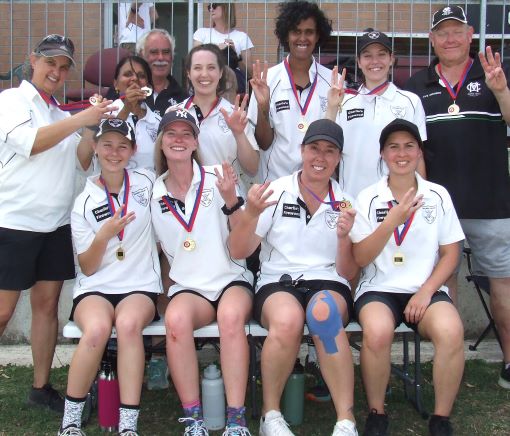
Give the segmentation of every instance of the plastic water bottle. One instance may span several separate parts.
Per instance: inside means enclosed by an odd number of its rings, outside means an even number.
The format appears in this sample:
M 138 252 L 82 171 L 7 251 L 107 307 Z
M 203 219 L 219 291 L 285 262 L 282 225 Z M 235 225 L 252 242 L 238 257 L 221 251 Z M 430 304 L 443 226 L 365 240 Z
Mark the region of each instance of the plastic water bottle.
M 119 415 L 120 399 L 119 384 L 112 366 L 109 362 L 103 363 L 99 377 L 98 388 L 98 419 L 101 430 L 107 432 L 112 432 L 117 431 L 119 423 Z
M 282 412 L 286 421 L 291 425 L 299 425 L 303 422 L 304 400 L 304 389 L 305 385 L 304 368 L 301 364 L 299 359 L 297 359 L 293 370 L 288 379 L 283 393 Z
M 223 380 L 221 377 L 221 373 L 215 364 L 211 364 L 205 368 L 202 381 L 202 400 L 204 421 L 205 425 L 208 430 L 217 430 L 225 428 L 225 396 Z

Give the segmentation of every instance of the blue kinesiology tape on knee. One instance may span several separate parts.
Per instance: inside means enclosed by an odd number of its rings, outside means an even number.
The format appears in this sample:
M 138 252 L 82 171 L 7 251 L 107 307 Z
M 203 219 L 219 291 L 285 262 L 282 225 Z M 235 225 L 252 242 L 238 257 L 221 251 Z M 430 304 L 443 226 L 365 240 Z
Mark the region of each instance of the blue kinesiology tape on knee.
M 343 327 L 342 318 L 335 301 L 329 291 L 322 291 L 314 296 L 307 308 L 306 313 L 306 320 L 310 334 L 318 336 L 324 346 L 326 353 L 331 354 L 338 352 L 338 350 L 335 339 Z M 315 318 L 313 314 L 313 309 L 317 303 L 320 300 L 328 305 L 329 309 L 329 315 L 325 320 L 320 321 Z

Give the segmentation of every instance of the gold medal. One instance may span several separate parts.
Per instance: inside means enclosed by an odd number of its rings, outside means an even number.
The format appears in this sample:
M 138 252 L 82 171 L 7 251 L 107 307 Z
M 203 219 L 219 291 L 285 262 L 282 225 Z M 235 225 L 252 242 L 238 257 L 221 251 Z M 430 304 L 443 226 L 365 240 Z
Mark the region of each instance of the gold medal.
M 147 97 L 151 96 L 153 91 L 152 88 L 148 87 L 149 86 L 145 86 L 140 89 L 143 91 L 144 91 Z
M 119 246 L 116 252 L 116 256 L 117 260 L 122 261 L 125 259 L 125 252 L 121 245 Z
M 399 252 L 398 252 L 393 255 L 393 262 L 395 266 L 402 266 L 404 263 L 405 259 L 403 254 Z
M 193 239 L 189 238 L 188 238 L 183 242 L 183 246 L 184 250 L 189 251 L 193 251 L 196 247 L 196 243 Z
M 99 103 L 99 102 L 97 98 L 93 96 L 92 95 L 89 99 L 89 103 L 94 106 L 98 105 Z
M 301 119 L 297 126 L 299 131 L 302 132 L 306 132 L 308 127 L 308 125 L 304 119 Z
M 460 110 L 459 106 L 457 104 L 453 103 L 448 108 L 448 114 L 452 115 L 456 115 L 459 114 Z

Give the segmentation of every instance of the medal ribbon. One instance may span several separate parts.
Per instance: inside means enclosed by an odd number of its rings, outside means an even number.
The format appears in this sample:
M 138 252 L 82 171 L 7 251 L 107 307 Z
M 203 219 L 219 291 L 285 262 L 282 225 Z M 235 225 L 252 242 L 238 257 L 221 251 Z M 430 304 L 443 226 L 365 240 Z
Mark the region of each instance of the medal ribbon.
M 368 92 L 363 94 L 357 90 L 351 89 L 347 89 L 346 88 L 345 93 L 355 95 L 361 94 L 362 95 L 371 95 L 376 94 L 381 90 L 387 87 L 389 83 L 389 81 L 385 81 L 385 82 L 377 86 Z
M 471 58 L 469 63 L 467 63 L 455 90 L 452 87 L 448 81 L 443 75 L 441 69 L 441 64 L 439 63 L 437 64 L 437 68 L 439 75 L 446 87 L 446 88 L 452 99 L 454 103 L 466 79 L 468 73 L 474 62 Z
M 127 212 L 129 195 L 130 187 L 129 177 L 128 173 L 126 169 L 124 169 L 124 193 L 122 209 L 121 213 L 121 217 L 125 216 Z M 103 184 L 104 188 L 107 198 L 107 203 L 112 218 L 116 211 L 112 195 L 109 192 L 105 182 L 101 175 L 99 179 L 102 184 Z M 122 242 L 124 234 L 124 228 L 117 235 L 120 242 Z
M 296 86 L 290 66 L 286 57 L 284 60 L 284 65 L 288 75 L 294 95 L 297 103 L 300 109 L 301 114 L 303 117 L 305 116 L 317 84 L 317 79 L 318 75 L 317 70 L 317 66 L 315 63 L 316 70 L 314 79 L 309 93 L 306 99 L 304 106 L 301 106 L 300 99 L 298 95 Z
M 176 208 L 171 204 L 170 199 L 168 195 L 163 196 L 162 200 L 180 224 L 184 227 L 186 231 L 190 233 L 192 231 L 197 213 L 200 205 L 200 200 L 202 195 L 205 179 L 205 172 L 202 166 L 200 166 L 200 170 L 201 178 L 198 190 L 196 196 L 191 216 L 189 222 L 186 222 L 182 216 L 178 212 Z
M 301 181 L 301 174 L 299 174 L 299 181 L 301 184 L 307 191 L 310 195 L 320 203 L 330 205 L 333 210 L 338 211 L 340 208 L 341 201 L 336 201 L 332 187 L 331 181 L 329 181 L 328 189 L 329 191 L 329 197 L 331 201 L 325 201 L 323 200 L 318 196 Z
M 394 230 L 394 232 L 393 232 L 396 245 L 399 246 L 403 243 L 405 237 L 411 225 L 414 218 L 415 212 L 413 212 L 409 218 L 405 221 L 404 226 L 401 233 L 400 231 L 399 233 L 398 225 Z M 388 206 L 390 210 L 393 206 L 393 202 L 392 201 L 388 201 Z
M 212 106 L 209 112 L 205 116 L 201 116 L 203 117 L 197 121 L 199 121 L 199 124 L 209 116 L 218 104 L 220 99 L 220 98 L 218 95 Z M 185 104 L 184 108 L 187 110 L 192 106 L 192 104 L 194 96 L 191 96 Z M 199 108 L 199 107 L 197 104 L 196 106 Z

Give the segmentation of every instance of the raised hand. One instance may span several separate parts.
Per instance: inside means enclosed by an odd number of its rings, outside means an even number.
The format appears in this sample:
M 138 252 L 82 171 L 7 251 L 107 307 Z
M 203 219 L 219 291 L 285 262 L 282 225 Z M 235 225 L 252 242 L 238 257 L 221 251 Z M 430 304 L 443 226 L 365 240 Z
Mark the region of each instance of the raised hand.
M 353 226 L 356 213 L 355 209 L 349 208 L 351 209 L 343 209 L 341 212 L 337 222 L 337 237 L 342 238 L 348 235 Z
M 98 125 L 102 119 L 111 118 L 114 116 L 109 114 L 117 109 L 117 107 L 111 105 L 114 101 L 105 99 L 101 96 L 97 94 L 93 96 L 97 102 L 88 108 L 73 116 L 78 117 L 82 126 L 89 126 Z
M 215 166 L 214 170 L 217 177 L 216 185 L 227 207 L 233 206 L 237 201 L 236 186 L 238 179 L 237 174 L 231 164 L 227 162 L 222 162 L 222 175 L 219 171 Z
M 262 68 L 259 59 L 253 65 L 253 72 L 252 79 L 250 79 L 250 83 L 257 102 L 260 107 L 268 107 L 269 103 L 270 95 L 270 90 L 267 84 L 267 80 L 268 64 L 266 60 Z
M 411 187 L 402 198 L 398 205 L 392 207 L 389 212 L 385 219 L 391 223 L 394 228 L 405 223 L 415 211 L 419 209 L 423 204 L 423 195 L 415 196 L 415 189 Z
M 507 87 L 507 79 L 502 68 L 500 52 L 493 53 L 491 46 L 486 46 L 486 54 L 479 52 L 479 58 L 485 73 L 485 80 L 489 89 L 494 93 L 505 91 Z
M 273 194 L 273 190 L 267 188 L 271 182 L 266 182 L 262 184 L 254 184 L 250 189 L 247 195 L 246 212 L 251 215 L 255 217 L 256 216 L 258 217 L 265 209 L 277 203 L 277 201 L 267 201 L 269 197 Z
M 247 114 L 245 109 L 247 104 L 248 99 L 248 95 L 246 93 L 241 103 L 240 100 L 240 95 L 238 94 L 235 99 L 233 110 L 230 114 L 223 108 L 220 109 L 226 123 L 234 135 L 238 135 L 243 133 L 245 129 L 248 122 Z
M 338 74 L 338 66 L 335 66 L 332 71 L 331 82 L 331 86 L 329 90 L 327 95 L 328 101 L 328 106 L 334 107 L 338 110 L 342 104 L 345 94 L 345 88 L 344 88 L 346 73 L 345 67 L 342 71 L 342 75 L 340 80 Z
M 124 216 L 122 218 L 121 214 L 125 206 L 123 205 L 117 209 L 112 217 L 108 219 L 98 232 L 96 237 L 104 238 L 105 240 L 109 240 L 114 237 L 118 235 L 126 226 L 136 218 L 135 212 L 129 212 Z

